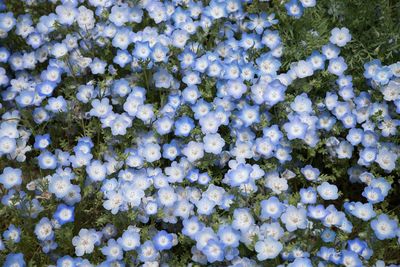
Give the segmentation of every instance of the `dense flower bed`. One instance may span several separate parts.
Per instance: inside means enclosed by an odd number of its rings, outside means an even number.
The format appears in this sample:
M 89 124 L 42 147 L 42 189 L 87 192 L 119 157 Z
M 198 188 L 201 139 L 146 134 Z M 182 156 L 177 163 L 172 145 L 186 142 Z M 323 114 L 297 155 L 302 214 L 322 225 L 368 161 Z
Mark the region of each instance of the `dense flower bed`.
M 33 0 L 14 1 L 0 0 L 0 85 L 1 89 L 0 168 L 0 262 L 5 266 L 272 266 L 395 266 L 400 263 L 399 189 L 400 63 L 398 21 L 395 11 L 399 6 L 388 1 L 373 1 L 379 7 L 334 1 L 296 0 L 285 1 L 217 0 L 206 1 Z M 371 12 L 376 12 L 380 26 L 362 26 L 365 20 L 375 21 Z

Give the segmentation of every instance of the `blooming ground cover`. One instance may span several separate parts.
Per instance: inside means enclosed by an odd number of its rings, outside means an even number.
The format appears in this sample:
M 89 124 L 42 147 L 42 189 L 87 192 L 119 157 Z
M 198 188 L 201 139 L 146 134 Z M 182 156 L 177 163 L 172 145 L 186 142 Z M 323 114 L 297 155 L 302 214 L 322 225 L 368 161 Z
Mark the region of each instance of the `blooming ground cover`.
M 399 178 L 400 134 L 400 2 L 390 0 L 289 0 L 214 0 L 208 1 L 180 0 L 163 1 L 83 0 L 0 0 L 0 219 L 0 263 L 4 266 L 51 266 L 64 267 L 113 266 L 349 266 L 400 266 L 400 189 Z

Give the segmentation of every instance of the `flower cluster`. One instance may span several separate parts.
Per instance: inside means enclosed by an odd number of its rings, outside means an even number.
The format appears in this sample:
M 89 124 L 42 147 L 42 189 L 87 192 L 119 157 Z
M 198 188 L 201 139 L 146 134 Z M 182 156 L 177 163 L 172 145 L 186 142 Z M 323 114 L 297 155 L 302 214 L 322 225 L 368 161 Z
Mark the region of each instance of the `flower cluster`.
M 24 0 L 17 4 L 0 1 L 0 84 L 1 90 L 0 157 L 0 189 L 2 222 L 0 244 L 0 258 L 6 266 L 123 266 L 186 266 L 190 264 L 221 266 L 386 266 L 400 261 L 387 255 L 400 246 L 399 206 L 391 198 L 400 191 L 395 177 L 400 175 L 398 128 L 400 124 L 400 62 L 387 65 L 376 59 L 365 63 L 363 77 L 353 76 L 344 52 L 354 39 L 347 27 L 331 28 L 324 44 L 305 58 L 289 62 L 285 61 L 285 46 L 279 28 L 280 18 L 300 20 L 305 8 L 315 8 L 316 0 L 266 1 L 255 2 L 238 0 L 184 1 L 53 0 L 49 1 Z M 262 12 L 251 12 L 257 3 L 267 8 Z M 318 84 L 317 79 L 329 81 L 328 85 Z

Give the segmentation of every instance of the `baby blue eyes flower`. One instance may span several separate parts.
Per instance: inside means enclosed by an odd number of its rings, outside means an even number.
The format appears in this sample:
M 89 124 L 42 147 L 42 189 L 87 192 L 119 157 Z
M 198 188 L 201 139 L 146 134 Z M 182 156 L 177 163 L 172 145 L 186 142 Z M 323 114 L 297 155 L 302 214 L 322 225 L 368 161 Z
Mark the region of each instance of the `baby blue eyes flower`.
M 35 136 L 35 139 L 34 148 L 42 150 L 44 149 L 51 144 L 50 136 L 49 134 L 45 134 L 43 135 L 39 135 Z
M 309 45 L 309 36 L 317 40 L 324 36 L 330 41 L 294 62 L 287 62 L 288 36 L 273 14 L 251 11 L 263 3 L 236 0 L 190 1 L 143 1 L 138 5 L 102 0 L 67 0 L 52 6 L 51 14 L 19 14 L 24 8 L 9 12 L 6 5 L 0 0 L 0 38 L 6 42 L 0 51 L 0 86 L 5 89 L 1 92 L 0 155 L 6 164 L 0 172 L 1 202 L 8 209 L 15 209 L 22 219 L 33 220 L 30 230 L 14 216 L 7 228 L 3 230 L 0 245 L 5 266 L 25 266 L 24 256 L 17 250 L 25 251 L 23 240 L 36 239 L 34 259 L 48 257 L 46 263 L 61 266 L 123 266 L 130 263 L 145 266 L 172 264 L 184 259 L 202 265 L 254 266 L 258 264 L 284 266 L 342 265 L 351 266 L 373 265 L 377 254 L 399 242 L 400 232 L 397 218 L 393 217 L 391 192 L 397 188 L 394 180 L 399 153 L 395 140 L 398 126 L 400 62 L 389 65 L 376 59 L 364 65 L 365 88 L 359 88 L 360 81 L 353 71 L 354 65 L 347 48 L 358 35 L 345 28 L 335 28 L 327 32 L 312 30 L 303 45 Z M 282 23 L 298 19 L 316 4 L 316 0 L 287 0 L 280 4 L 285 12 L 276 13 Z M 347 173 L 350 182 L 360 189 L 361 202 L 353 202 L 344 182 L 334 181 L 331 168 L 336 176 Z M 321 88 L 319 74 L 331 76 L 331 88 Z M 18 51 L 19 42 L 10 45 L 16 35 L 30 51 Z M 94 217 L 88 221 L 82 219 L 82 207 Z M 75 221 L 75 227 L 69 243 L 63 241 Z M 86 206 L 91 202 L 105 212 L 93 211 Z M 33 161 L 32 174 L 27 166 L 17 163 Z M 71 255 L 62 255 L 65 250 L 72 241 Z M 101 229 L 81 228 L 88 223 Z M 375 242 L 385 241 L 383 246 L 370 246 Z M 361 237 L 350 239 L 344 236 L 354 234 Z M 66 133 L 60 140 L 59 131 Z M 38 3 L 30 1 L 33 9 Z
M 391 219 L 385 214 L 380 214 L 375 220 L 371 221 L 370 225 L 374 232 L 377 238 L 380 240 L 390 239 L 396 237 L 396 232 L 398 228 L 398 224 L 395 220 Z
M 53 154 L 46 150 L 43 150 L 39 156 L 37 158 L 39 167 L 42 169 L 55 169 L 57 165 L 57 160 L 55 156 Z
M 291 206 L 289 206 L 283 214 L 282 213 L 281 219 L 285 226 L 288 231 L 291 232 L 295 231 L 297 229 L 304 229 L 307 227 L 308 219 L 307 221 L 306 210 L 303 208 L 298 208 Z
M 261 206 L 261 217 L 264 219 L 272 218 L 274 219 L 278 219 L 281 215 L 284 210 L 284 206 L 279 200 L 279 199 L 274 196 L 266 200 L 263 200 L 260 202 Z
M 298 1 L 299 0 L 291 0 L 291 1 L 285 4 L 285 7 L 289 16 L 292 16 L 297 19 L 301 17 L 303 13 L 304 8 L 303 7 Z
M 75 248 L 75 254 L 78 256 L 83 256 L 84 254 L 88 254 L 92 253 L 97 237 L 95 233 L 87 229 L 82 228 L 79 232 L 79 235 L 74 237 L 73 236 L 72 243 Z
M 48 218 L 44 217 L 43 217 L 35 227 L 35 229 L 34 231 L 37 237 L 40 241 L 52 240 L 54 236 L 53 226 Z
M 324 242 L 327 243 L 333 242 L 335 240 L 336 234 L 333 230 L 329 229 L 325 229 L 321 234 L 321 237 Z
M 17 186 L 21 185 L 22 181 L 22 172 L 20 169 L 16 169 L 9 167 L 5 167 L 7 168 L 4 168 L 2 173 L 0 176 L 0 183 L 7 189 L 9 189 L 15 186 Z
M 4 240 L 9 241 L 12 243 L 19 243 L 21 239 L 21 228 L 14 226 L 16 225 L 11 224 L 3 233 Z
M 143 262 L 149 262 L 153 261 L 157 258 L 158 254 L 158 252 L 154 246 L 153 242 L 151 241 L 146 241 L 145 243 L 140 246 L 138 256 L 140 261 Z
M 322 184 L 317 187 L 318 194 L 325 200 L 334 200 L 338 198 L 339 197 L 338 193 L 338 189 L 336 185 L 329 184 L 328 182 L 323 182 Z
M 264 261 L 268 259 L 273 259 L 277 257 L 283 248 L 283 245 L 279 242 L 271 238 L 267 237 L 266 239 L 259 241 L 257 241 L 255 245 L 255 249 L 257 253 L 257 259 L 261 261 Z
M 343 27 L 344 28 L 335 28 L 331 31 L 331 35 L 329 41 L 333 44 L 338 45 L 336 46 L 342 47 L 346 45 L 350 40 L 351 42 L 352 37 L 347 28 Z
M 57 220 L 57 222 L 61 225 L 74 221 L 74 210 L 75 210 L 74 206 L 68 206 L 64 204 L 59 204 L 55 212 L 53 217 Z
M 339 76 L 341 76 L 342 75 L 344 71 L 346 71 L 348 66 L 347 65 L 343 57 L 337 57 L 339 58 L 334 58 L 329 60 L 328 71 L 333 74 Z
M 283 126 L 287 134 L 287 136 L 289 140 L 298 139 L 304 139 L 306 134 L 307 128 L 308 128 L 307 124 L 303 123 L 298 117 L 295 117 L 293 120 L 286 123 Z
M 222 243 L 213 239 L 210 239 L 207 243 L 205 247 L 203 248 L 202 252 L 206 255 L 207 259 L 208 262 L 213 263 L 217 261 L 223 261 L 224 257 L 224 248 Z
M 25 267 L 26 265 L 24 258 L 24 255 L 21 253 L 11 253 L 9 254 L 8 254 L 3 265 L 5 267 Z
M 173 77 L 168 71 L 164 69 L 161 69 L 155 73 L 153 77 L 155 82 L 155 86 L 158 88 L 170 88 L 171 86 L 173 81 Z
M 163 231 L 159 231 L 152 239 L 154 246 L 158 251 L 168 250 L 172 248 L 173 244 L 173 238 L 172 234 L 165 232 L 167 231 L 161 230 Z
M 106 246 L 101 249 L 101 252 L 106 256 L 108 261 L 118 260 L 122 260 L 123 256 L 123 251 L 121 247 L 114 239 L 110 239 L 107 243 L 107 246 Z

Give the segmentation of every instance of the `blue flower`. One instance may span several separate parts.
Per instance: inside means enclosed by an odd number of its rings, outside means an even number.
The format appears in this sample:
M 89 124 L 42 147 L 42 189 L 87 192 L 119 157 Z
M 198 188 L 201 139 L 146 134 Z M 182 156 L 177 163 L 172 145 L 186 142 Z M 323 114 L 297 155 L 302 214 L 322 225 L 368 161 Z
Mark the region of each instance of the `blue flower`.
M 121 260 L 123 259 L 123 251 L 120 245 L 114 239 L 110 239 L 109 241 L 108 239 L 107 245 L 101 249 L 101 252 L 106 256 L 108 261 Z
M 53 216 L 57 221 L 60 225 L 75 221 L 74 220 L 74 211 L 75 207 L 73 206 L 68 206 L 64 204 L 59 204 L 61 205 L 58 205 L 56 210 Z
M 386 214 L 380 214 L 375 220 L 371 221 L 370 225 L 374 232 L 376 236 L 379 240 L 391 239 L 396 237 L 396 232 L 398 228 L 398 223 L 394 220 L 390 219 Z
M 25 267 L 26 265 L 24 258 L 24 254 L 20 253 L 11 253 L 9 254 L 8 254 L 3 265 L 5 267 Z
M 269 237 L 265 238 L 267 239 L 261 240 L 256 242 L 255 247 L 254 247 L 257 253 L 257 259 L 261 261 L 263 261 L 269 259 L 273 259 L 277 257 L 283 248 L 283 245 L 279 242 Z
M 21 228 L 18 227 L 18 229 L 14 224 L 10 224 L 6 231 L 3 232 L 3 236 L 6 241 L 10 241 L 12 243 L 19 243 L 21 239 Z
M 297 19 L 301 17 L 303 13 L 303 5 L 302 5 L 296 0 L 292 0 L 285 4 L 285 7 L 289 16 L 292 16 Z
M 224 247 L 222 243 L 213 239 L 210 239 L 202 250 L 202 252 L 206 255 L 208 263 L 213 263 L 217 261 L 223 261 L 224 259 Z
M 152 239 L 154 246 L 158 251 L 168 250 L 172 248 L 173 244 L 173 235 L 163 230 L 161 231 L 159 231 Z
M 318 194 L 325 200 L 334 200 L 338 198 L 338 189 L 336 185 L 330 184 L 327 182 L 323 182 L 322 184 L 317 187 Z
M 3 170 L 2 174 L 0 176 L 0 183 L 7 189 L 9 189 L 15 186 L 17 186 L 21 184 L 22 182 L 22 172 L 20 169 L 16 169 L 9 167 L 5 167 Z

